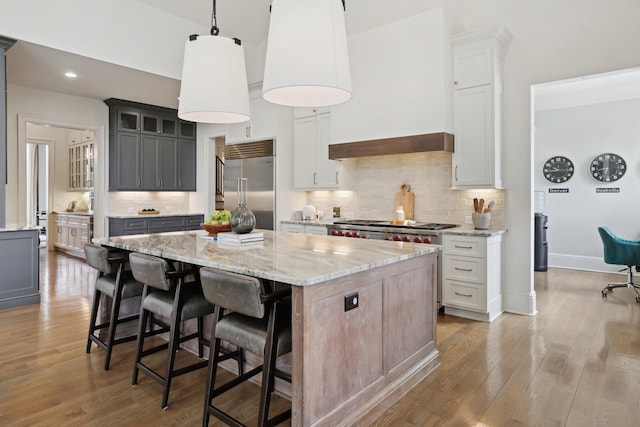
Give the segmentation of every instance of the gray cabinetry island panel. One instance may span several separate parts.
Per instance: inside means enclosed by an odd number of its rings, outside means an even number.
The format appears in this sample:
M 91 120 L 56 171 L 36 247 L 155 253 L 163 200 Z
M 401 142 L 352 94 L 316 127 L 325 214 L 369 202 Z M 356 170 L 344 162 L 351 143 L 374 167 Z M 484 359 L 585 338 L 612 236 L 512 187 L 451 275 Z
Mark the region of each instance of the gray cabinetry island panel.
M 39 284 L 39 258 L 38 253 L 39 229 L 0 229 L 0 309 L 15 307 L 30 304 L 40 303 Z

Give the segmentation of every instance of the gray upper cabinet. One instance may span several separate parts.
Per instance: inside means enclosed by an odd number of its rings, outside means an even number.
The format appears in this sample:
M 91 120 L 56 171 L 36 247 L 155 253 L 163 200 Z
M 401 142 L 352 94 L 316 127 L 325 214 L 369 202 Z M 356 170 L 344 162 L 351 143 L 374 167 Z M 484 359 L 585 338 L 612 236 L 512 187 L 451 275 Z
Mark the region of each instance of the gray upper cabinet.
M 195 189 L 196 187 L 196 166 L 195 162 L 196 156 L 196 141 L 189 139 L 179 139 L 177 142 L 177 154 L 178 164 L 177 173 L 178 177 L 177 182 L 177 189 L 181 191 L 189 191 L 190 188 Z
M 138 190 L 141 188 L 140 167 L 140 134 L 127 132 L 118 132 L 110 136 L 109 159 L 110 170 L 109 172 L 110 190 L 118 190 L 122 191 L 133 190 Z
M 177 111 L 170 109 L 111 98 L 104 101 L 110 107 L 109 191 L 196 191 L 196 123 L 184 121 L 177 118 Z
M 168 190 L 176 190 L 177 172 L 176 151 L 177 141 L 173 138 L 161 137 L 146 135 L 142 135 L 141 140 L 141 150 L 142 166 L 141 170 L 142 184 L 142 188 L 147 189 L 167 191 Z

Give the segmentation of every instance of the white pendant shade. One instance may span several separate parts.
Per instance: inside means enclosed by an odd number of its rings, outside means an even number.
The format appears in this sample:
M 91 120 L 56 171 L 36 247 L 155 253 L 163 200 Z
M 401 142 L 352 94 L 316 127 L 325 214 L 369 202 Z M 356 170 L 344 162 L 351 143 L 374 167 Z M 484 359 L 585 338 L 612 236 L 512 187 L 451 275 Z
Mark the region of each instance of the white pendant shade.
M 265 100 L 277 104 L 302 107 L 309 107 L 335 105 L 347 101 L 351 98 L 351 83 L 343 4 L 340 0 L 273 0 L 271 12 L 263 85 L 263 96 Z
M 181 119 L 195 122 L 208 123 L 236 123 L 249 120 L 251 116 L 243 46 L 237 44 L 231 39 L 219 36 L 199 36 L 194 41 L 186 41 L 179 101 L 178 115 Z

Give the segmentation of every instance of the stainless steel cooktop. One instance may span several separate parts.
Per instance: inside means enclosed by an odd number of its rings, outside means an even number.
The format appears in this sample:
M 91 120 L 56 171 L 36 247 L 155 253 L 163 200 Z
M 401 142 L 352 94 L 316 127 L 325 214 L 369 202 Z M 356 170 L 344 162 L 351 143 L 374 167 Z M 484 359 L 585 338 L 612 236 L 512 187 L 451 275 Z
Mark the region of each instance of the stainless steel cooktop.
M 456 227 L 458 224 L 434 223 L 423 223 L 419 222 L 412 224 L 393 224 L 388 221 L 376 220 L 365 220 L 355 219 L 353 220 L 346 220 L 334 221 L 334 224 L 339 225 L 361 226 L 374 227 L 389 227 L 411 229 L 434 230 L 439 230 Z

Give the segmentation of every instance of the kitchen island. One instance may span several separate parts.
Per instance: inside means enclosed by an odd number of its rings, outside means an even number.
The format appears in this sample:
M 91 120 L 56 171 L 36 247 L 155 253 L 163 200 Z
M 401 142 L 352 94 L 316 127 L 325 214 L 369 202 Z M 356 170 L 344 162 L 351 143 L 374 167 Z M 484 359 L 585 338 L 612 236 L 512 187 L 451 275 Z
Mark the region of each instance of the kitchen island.
M 27 226 L 14 228 L 0 228 L 0 309 L 10 308 L 30 304 L 36 304 L 40 302 L 39 283 L 39 254 L 38 250 L 40 227 Z
M 441 246 L 397 242 L 377 241 L 264 231 L 265 238 L 261 245 L 242 247 L 227 245 L 211 240 L 203 230 L 94 239 L 99 244 L 139 252 L 202 266 L 207 266 L 292 285 L 292 328 L 293 338 L 291 359 L 292 383 L 290 391 L 292 403 L 292 426 L 367 425 L 437 367 L 439 359 L 436 343 L 436 297 L 437 255 Z

